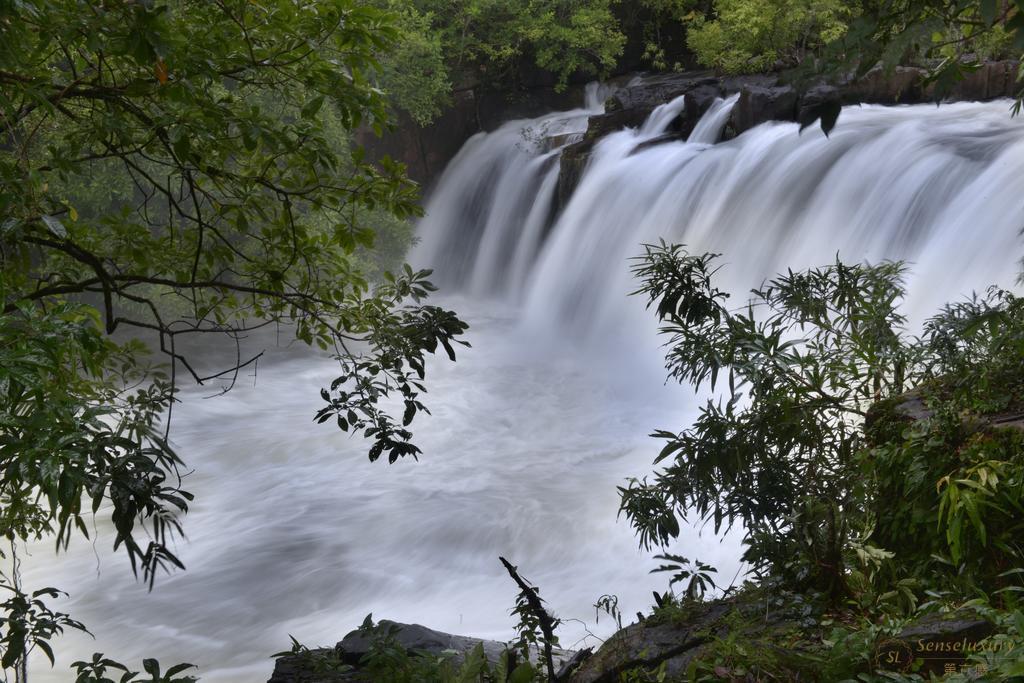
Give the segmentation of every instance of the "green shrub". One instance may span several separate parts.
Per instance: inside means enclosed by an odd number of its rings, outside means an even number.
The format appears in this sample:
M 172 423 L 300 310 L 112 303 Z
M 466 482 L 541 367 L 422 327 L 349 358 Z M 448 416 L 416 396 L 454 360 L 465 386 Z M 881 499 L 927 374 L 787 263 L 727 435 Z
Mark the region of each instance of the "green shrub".
M 701 63 L 731 73 L 748 73 L 798 64 L 809 54 L 843 37 L 850 20 L 857 12 L 857 4 L 834 0 L 716 0 L 711 20 L 697 14 L 689 25 L 687 42 Z
M 912 610 L 926 587 L 948 589 L 967 597 L 1020 584 L 1014 568 L 1024 566 L 1024 430 L 989 423 L 993 412 L 1020 412 L 1024 357 L 1024 302 L 1008 292 L 993 291 L 985 298 L 947 307 L 927 323 L 922 338 L 908 336 L 896 304 L 904 297 L 902 264 L 835 265 L 782 276 L 753 291 L 748 305 L 735 311 L 724 306 L 727 295 L 713 285 L 715 255 L 692 256 L 678 246 L 649 246 L 635 269 L 645 293 L 671 339 L 666 366 L 674 379 L 714 389 L 727 377 L 727 392 L 706 404 L 692 426 L 682 432 L 656 431 L 666 443 L 655 462 L 666 463 L 651 482 L 635 479 L 622 489 L 622 509 L 637 531 L 642 545 L 665 544 L 679 534 L 679 520 L 689 517 L 712 522 L 716 531 L 741 522 L 746 533 L 744 558 L 761 578 L 772 577 L 789 589 L 825 591 L 835 605 L 854 598 L 864 607 Z M 914 407 L 925 412 L 913 417 L 905 414 Z

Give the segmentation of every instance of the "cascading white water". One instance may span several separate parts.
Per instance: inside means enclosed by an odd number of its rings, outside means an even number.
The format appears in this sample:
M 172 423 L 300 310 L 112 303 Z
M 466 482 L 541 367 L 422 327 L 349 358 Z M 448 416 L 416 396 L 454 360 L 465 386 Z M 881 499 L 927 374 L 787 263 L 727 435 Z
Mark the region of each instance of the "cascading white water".
M 540 246 L 533 227 L 528 233 L 507 213 L 491 213 L 471 226 L 430 216 L 423 224 L 424 246 L 416 255 L 424 265 L 435 263 L 458 282 L 458 264 L 430 259 L 441 249 L 481 225 L 488 243 L 504 242 L 518 254 L 520 235 L 538 256 L 515 282 L 501 281 L 511 300 L 525 298 L 523 316 L 538 327 L 567 323 L 593 331 L 623 325 L 636 308 L 625 295 L 634 288 L 628 260 L 641 252 L 641 244 L 662 238 L 687 244 L 691 251 L 720 251 L 729 266 L 723 274 L 738 293 L 785 269 L 822 265 L 838 256 L 848 261 L 903 259 L 911 262 L 909 311 L 919 320 L 945 302 L 992 284 L 1012 285 L 1017 271 L 1024 217 L 1024 128 L 1005 102 L 903 107 L 846 107 L 829 139 L 815 126 L 802 132 L 792 123 L 768 123 L 724 143 L 716 144 L 736 97 L 715 102 L 687 140 L 653 144 L 682 107 L 682 98 L 658 108 L 641 128 L 608 135 L 595 146 L 586 171 L 569 202 Z M 479 272 L 499 273 L 512 251 L 475 252 L 467 239 L 462 257 L 474 265 L 474 283 L 483 279 Z M 534 181 L 522 173 L 501 179 L 506 192 L 548 206 L 549 198 L 529 191 L 515 192 Z M 482 169 L 487 161 L 480 155 L 460 158 L 460 167 Z M 459 187 L 464 196 L 478 196 L 473 182 Z
M 198 663 L 204 682 L 240 683 L 266 679 L 272 667 L 267 655 L 287 647 L 289 633 L 312 645 L 333 643 L 372 610 L 375 617 L 418 622 L 451 632 L 510 638 L 515 590 L 497 562 L 499 553 L 512 559 L 562 617 L 586 619 L 597 632 L 608 633 L 607 619 L 594 628 L 592 603 L 602 593 L 618 593 L 624 615 L 649 607 L 651 590 L 666 585 L 624 524 L 615 522 L 616 484 L 647 471 L 658 445 L 646 436 L 652 429 L 684 427 L 694 399 L 685 388 L 664 385 L 653 320 L 630 291 L 629 259 L 659 237 L 725 253 L 727 283 L 737 293 L 780 270 L 828 262 L 899 257 L 913 260 L 910 306 L 918 317 L 945 301 L 994 282 L 1012 284 L 1022 250 L 1018 231 L 1024 222 L 1024 127 L 1004 102 L 892 108 L 845 108 L 830 139 L 813 127 L 800 134 L 794 124 L 767 124 L 715 145 L 734 102 L 717 102 L 686 141 L 654 143 L 684 105 L 680 99 L 660 107 L 640 129 L 617 132 L 599 142 L 570 202 L 558 217 L 551 216 L 561 147 L 579 138 L 603 96 L 595 88 L 585 109 L 513 123 L 471 140 L 447 170 L 427 208 L 413 260 L 466 294 L 442 299 L 474 325 L 458 363 L 431 362 L 429 404 L 434 414 L 413 423 L 424 458 L 390 467 L 365 462 L 366 444 L 310 421 L 318 405 L 317 389 L 334 377 L 332 363 L 309 352 L 278 353 L 262 365 L 254 386 L 240 386 L 218 400 L 190 390 L 176 411 L 173 441 L 195 472 L 186 483 L 198 498 L 185 523 L 190 539 L 178 549 L 189 570 L 161 580 L 151 595 L 132 580 L 123 557 L 111 555 L 102 523 L 97 547 L 79 539 L 56 560 L 49 544 L 33 547 L 23 575 L 27 586 L 57 585 L 73 595 L 59 606 L 90 625 L 97 641 L 74 634 L 62 639 L 57 669 L 35 659 L 33 680 L 67 681 L 69 662 L 100 650 L 137 665 L 141 656 Z M 717 565 L 726 584 L 737 570 L 735 538 L 724 545 L 691 529 L 673 550 Z M 562 642 L 572 647 L 581 630 L 570 622 Z
M 828 263 L 838 255 L 848 261 L 903 259 L 911 261 L 908 310 L 917 321 L 943 303 L 995 283 L 1010 287 L 1018 270 L 1024 209 L 1024 125 L 1009 117 L 1007 102 L 890 108 L 868 106 L 846 108 L 830 139 L 815 127 L 800 133 L 795 124 L 767 124 L 720 145 L 676 141 L 623 154 L 629 132 L 620 133 L 600 143 L 591 167 L 557 223 L 530 278 L 527 314 L 540 320 L 583 319 L 591 328 L 620 321 L 632 283 L 625 260 L 638 253 L 640 243 L 663 239 L 686 243 L 692 251 L 721 251 L 728 266 L 723 275 L 737 294 L 778 272 Z M 605 147 L 618 146 L 614 157 L 604 154 Z
M 586 88 L 584 108 L 548 115 L 536 119 L 510 121 L 491 133 L 480 133 L 470 139 L 444 172 L 426 208 L 425 227 L 419 231 L 424 240 L 414 252 L 413 260 L 432 264 L 442 284 L 464 287 L 477 294 L 520 289 L 536 255 L 553 200 L 558 173 L 558 154 L 562 148 L 581 139 L 590 115 L 602 112 L 608 88 L 593 82 Z

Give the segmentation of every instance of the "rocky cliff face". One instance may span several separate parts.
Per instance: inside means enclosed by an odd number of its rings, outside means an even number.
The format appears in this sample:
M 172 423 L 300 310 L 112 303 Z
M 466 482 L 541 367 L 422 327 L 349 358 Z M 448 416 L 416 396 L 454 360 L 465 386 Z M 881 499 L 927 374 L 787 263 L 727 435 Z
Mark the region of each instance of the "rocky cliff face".
M 914 67 L 899 67 L 890 73 L 877 69 L 855 82 L 801 86 L 785 83 L 779 75 L 769 74 L 717 78 L 712 72 L 688 72 L 643 78 L 641 82 L 620 89 L 606 102 L 606 113 L 591 117 L 584 140 L 567 147 L 562 154 L 557 196 L 560 209 L 565 205 L 579 181 L 594 146 L 601 137 L 622 128 L 639 126 L 656 107 L 683 95 L 690 95 L 686 107 L 661 140 L 685 139 L 716 98 L 740 94 L 723 137 L 729 139 L 767 121 L 793 121 L 809 126 L 825 112 L 848 104 L 912 104 L 934 101 L 934 86 L 926 82 L 926 70 Z M 946 101 L 981 101 L 1013 96 L 1016 91 L 1018 61 L 999 61 L 987 63 L 956 85 Z
M 379 138 L 368 130 L 361 130 L 357 136 L 357 142 L 366 148 L 370 158 L 389 157 L 406 165 L 409 177 L 428 190 L 467 140 L 474 134 L 493 130 L 507 121 L 519 118 L 533 118 L 552 111 L 566 110 L 578 107 L 583 100 L 583 85 L 576 85 L 559 94 L 547 86 L 525 89 L 513 94 L 476 87 L 469 87 L 458 90 L 453 94 L 451 106 L 436 120 L 423 128 L 405 114 L 398 114 L 394 129 Z
M 608 100 L 606 114 L 592 117 L 586 139 L 566 149 L 562 161 L 563 175 L 559 184 L 559 202 L 566 201 L 579 178 L 594 143 L 609 132 L 640 125 L 655 107 L 683 94 L 690 94 L 692 99 L 666 139 L 686 137 L 715 98 L 741 94 L 724 137 L 735 136 L 766 121 L 804 121 L 829 104 L 909 104 L 934 101 L 934 87 L 926 82 L 926 70 L 913 67 L 898 67 L 890 73 L 875 69 L 856 82 L 802 86 L 785 83 L 777 73 L 721 78 L 706 70 L 645 76 L 638 80 L 627 74 L 612 80 L 625 84 Z M 365 130 L 357 138 L 376 159 L 386 155 L 407 165 L 410 177 L 428 189 L 469 137 L 479 132 L 493 130 L 506 121 L 519 118 L 532 118 L 548 112 L 576 108 L 582 101 L 582 84 L 576 84 L 560 94 L 544 83 L 511 94 L 476 86 L 455 91 L 451 107 L 431 125 L 422 128 L 405 115 L 399 115 L 395 129 L 380 138 Z M 1018 63 L 1014 61 L 989 62 L 960 82 L 946 98 L 950 101 L 988 100 L 1015 95 Z

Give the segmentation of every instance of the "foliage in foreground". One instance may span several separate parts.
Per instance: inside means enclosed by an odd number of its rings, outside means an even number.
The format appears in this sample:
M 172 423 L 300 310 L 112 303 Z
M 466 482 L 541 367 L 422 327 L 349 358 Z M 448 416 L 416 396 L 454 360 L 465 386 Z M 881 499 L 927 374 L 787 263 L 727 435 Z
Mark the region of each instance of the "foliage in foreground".
M 671 339 L 667 359 L 670 376 L 698 387 L 728 388 L 705 405 L 690 429 L 655 433 L 666 442 L 656 462 L 666 464 L 651 480 L 633 480 L 622 490 L 622 511 L 637 530 L 642 546 L 666 545 L 680 535 L 680 520 L 711 522 L 716 532 L 740 523 L 744 531 L 745 555 L 760 589 L 771 595 L 801 595 L 815 603 L 815 655 L 808 668 L 833 667 L 834 680 L 870 674 L 875 641 L 921 614 L 969 607 L 997 625 L 995 639 L 1024 643 L 1024 617 L 1019 596 L 1024 587 L 1024 429 L 1020 428 L 1024 407 L 1024 299 L 994 288 L 986 296 L 948 306 L 927 322 L 921 338 L 907 336 L 897 306 L 903 297 L 902 264 L 836 265 L 782 276 L 753 291 L 749 303 L 736 311 L 725 306 L 726 294 L 714 286 L 715 254 L 689 255 L 681 246 L 650 246 L 635 268 L 645 293 Z M 717 666 L 751 666 L 760 655 L 739 643 L 724 643 L 704 659 Z M 975 656 L 995 681 L 1021 674 L 1019 660 L 990 654 Z
M 356 666 L 347 661 L 338 648 L 309 648 L 292 637 L 292 649 L 273 655 L 279 660 L 285 660 L 304 675 L 356 673 L 361 680 L 395 683 L 418 683 L 427 681 L 439 683 L 539 683 L 556 680 L 552 650 L 559 642 L 553 631 L 562 623 L 548 612 L 539 596 L 539 589 L 520 575 L 517 568 L 503 558 L 498 558 L 520 589 L 512 615 L 518 618 L 516 639 L 506 645 L 494 662 L 489 660 L 481 643 L 465 653 L 448 650 L 438 653 L 427 651 L 409 651 L 398 639 L 399 626 L 393 623 L 373 623 L 372 615 L 367 615 L 357 632 L 370 646 Z
M 183 567 L 171 548 L 192 497 L 183 487 L 182 460 L 169 444 L 170 411 L 182 376 L 223 391 L 258 363 L 260 352 L 242 356 L 241 338 L 273 325 L 336 358 L 340 376 L 321 392 L 326 407 L 317 416 L 370 439 L 370 459 L 418 456 L 409 425 L 423 410 L 425 356 L 441 347 L 451 359 L 466 325 L 452 312 L 422 303 L 433 289 L 426 272 L 404 271 L 375 280 L 367 262 L 378 235 L 418 214 L 417 191 L 394 162 L 371 165 L 347 142 L 359 125 L 381 132 L 387 127 L 388 102 L 375 84 L 380 56 L 399 38 L 395 14 L 351 0 L 310 3 L 286 1 L 26 2 L 0 2 L 0 437 L 0 529 L 12 548 L 0 586 L 8 595 L 0 633 L 3 666 L 24 674 L 25 657 L 35 649 L 52 658 L 48 640 L 62 629 L 83 626 L 45 606 L 56 590 L 30 591 L 19 586 L 17 544 L 51 536 L 59 552 L 76 532 L 89 537 L 88 516 L 110 515 L 115 550 L 123 547 L 133 570 L 152 588 L 157 573 Z M 186 339 L 223 340 L 239 355 L 227 368 L 205 368 L 187 349 Z M 102 680 L 95 667 L 119 668 L 101 658 L 79 672 L 81 680 Z M 394 418 L 381 405 L 390 395 L 400 398 L 404 414 Z M 162 355 L 163 367 L 147 359 L 147 345 Z M 146 663 L 155 681 L 178 675 L 163 673 Z

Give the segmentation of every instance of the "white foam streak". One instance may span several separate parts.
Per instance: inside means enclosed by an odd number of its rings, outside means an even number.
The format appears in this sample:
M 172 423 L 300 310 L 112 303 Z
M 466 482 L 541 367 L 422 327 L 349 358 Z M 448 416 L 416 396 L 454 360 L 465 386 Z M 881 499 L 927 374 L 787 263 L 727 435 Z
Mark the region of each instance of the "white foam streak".
M 726 99 L 718 98 L 699 121 L 688 138 L 688 142 L 695 143 L 713 144 L 718 141 L 735 105 L 739 98 L 738 92 Z

